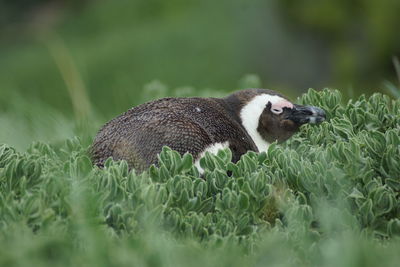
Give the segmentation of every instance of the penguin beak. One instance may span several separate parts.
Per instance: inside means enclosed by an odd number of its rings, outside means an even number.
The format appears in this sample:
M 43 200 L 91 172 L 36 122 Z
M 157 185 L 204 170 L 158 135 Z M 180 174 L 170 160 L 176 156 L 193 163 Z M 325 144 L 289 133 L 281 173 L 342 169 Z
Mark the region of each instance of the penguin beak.
M 323 122 L 326 118 L 326 115 L 324 110 L 320 108 L 312 106 L 311 106 L 294 105 L 294 106 L 291 113 L 288 117 L 288 119 L 289 119 L 296 123 L 301 125 L 306 123 L 315 124 Z

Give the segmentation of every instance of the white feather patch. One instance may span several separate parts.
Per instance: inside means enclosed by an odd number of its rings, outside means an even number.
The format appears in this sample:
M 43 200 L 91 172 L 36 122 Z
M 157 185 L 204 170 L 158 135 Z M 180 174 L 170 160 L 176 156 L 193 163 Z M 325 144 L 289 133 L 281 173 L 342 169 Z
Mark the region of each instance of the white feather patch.
M 204 169 L 200 166 L 200 159 L 205 156 L 206 152 L 208 152 L 215 155 L 219 152 L 218 151 L 229 147 L 229 143 L 227 140 L 226 142 L 220 143 L 215 143 L 210 145 L 205 148 L 203 152 L 200 153 L 196 160 L 194 164 L 197 168 L 200 174 L 202 174 L 204 173 Z
M 271 108 L 278 107 L 286 107 L 293 108 L 293 104 L 287 100 L 277 95 L 262 94 L 256 96 L 245 105 L 240 112 L 240 116 L 242 124 L 258 148 L 259 152 L 266 151 L 269 145 L 267 141 L 262 138 L 257 129 L 259 123 L 259 119 L 268 102 L 271 102 Z

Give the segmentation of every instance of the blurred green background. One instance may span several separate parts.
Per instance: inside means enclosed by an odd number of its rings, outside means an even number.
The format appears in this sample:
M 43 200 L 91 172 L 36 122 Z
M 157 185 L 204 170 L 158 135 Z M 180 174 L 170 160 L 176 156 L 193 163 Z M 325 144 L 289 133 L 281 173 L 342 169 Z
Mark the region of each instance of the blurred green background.
M 339 88 L 347 97 L 378 91 L 385 92 L 388 85 L 399 84 L 392 58 L 400 54 L 400 0 L 356 0 L 352 1 L 336 0 L 307 1 L 293 0 L 229 0 L 212 1 L 150 0 L 68 0 L 6 1 L 2 0 L 0 7 L 0 143 L 7 143 L 23 150 L 34 139 L 56 143 L 78 133 L 88 144 L 100 125 L 131 107 L 153 98 L 169 95 L 178 96 L 218 96 L 240 88 L 260 86 L 278 90 L 294 99 L 310 87 L 318 89 L 325 87 Z

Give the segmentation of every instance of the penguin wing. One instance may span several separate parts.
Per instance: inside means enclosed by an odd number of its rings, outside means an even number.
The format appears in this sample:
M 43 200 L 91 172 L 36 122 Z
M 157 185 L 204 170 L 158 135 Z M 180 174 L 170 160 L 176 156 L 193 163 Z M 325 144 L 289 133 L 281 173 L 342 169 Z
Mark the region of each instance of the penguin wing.
M 207 132 L 199 125 L 188 118 L 167 115 L 163 116 L 157 116 L 144 119 L 138 118 L 132 118 L 123 124 L 118 123 L 118 128 L 111 129 L 114 125 L 112 122 L 109 129 L 104 129 L 101 131 L 108 132 L 113 132 L 113 141 L 107 140 L 106 144 L 102 144 L 97 141 L 92 149 L 94 156 L 99 147 L 103 151 L 107 151 L 107 154 L 102 153 L 102 157 L 96 161 L 96 165 L 101 165 L 106 158 L 111 157 L 115 160 L 126 160 L 131 168 L 141 171 L 145 170 L 152 164 L 157 164 L 157 156 L 161 151 L 163 146 L 167 146 L 183 155 L 184 153 L 189 152 L 196 158 L 212 141 Z M 107 148 L 100 147 L 107 144 Z

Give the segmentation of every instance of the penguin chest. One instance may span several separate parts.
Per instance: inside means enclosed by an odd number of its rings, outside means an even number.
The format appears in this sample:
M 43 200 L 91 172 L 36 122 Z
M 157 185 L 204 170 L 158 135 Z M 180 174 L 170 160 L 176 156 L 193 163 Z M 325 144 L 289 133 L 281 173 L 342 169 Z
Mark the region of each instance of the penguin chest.
M 197 157 L 194 164 L 198 170 L 200 174 L 202 174 L 204 173 L 204 169 L 200 166 L 200 160 L 205 156 L 207 152 L 211 154 L 216 155 L 219 151 L 224 149 L 229 148 L 229 141 L 225 141 L 227 142 L 216 143 L 209 145 L 206 147 L 205 148 Z

